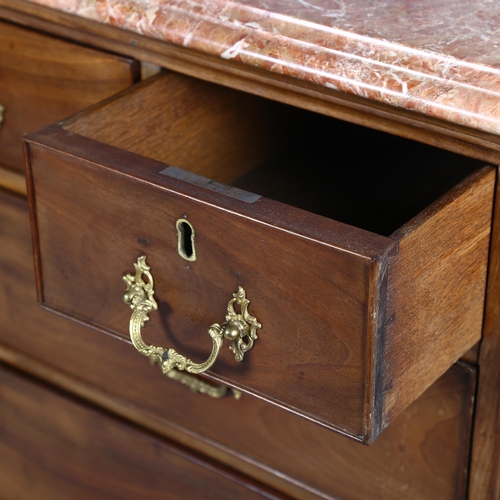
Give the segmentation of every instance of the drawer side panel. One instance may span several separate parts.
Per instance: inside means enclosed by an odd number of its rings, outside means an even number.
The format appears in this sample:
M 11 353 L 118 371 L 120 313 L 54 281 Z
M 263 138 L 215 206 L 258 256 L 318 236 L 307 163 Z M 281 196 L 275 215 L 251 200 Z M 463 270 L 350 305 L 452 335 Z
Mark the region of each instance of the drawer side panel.
M 384 427 L 427 387 L 481 338 L 495 176 L 495 169 L 487 167 L 472 175 L 401 229 L 394 237 L 400 240 L 400 253 L 392 259 L 389 275 L 389 289 L 388 318 L 386 338 L 386 358 L 388 362 L 385 372 L 384 398 L 385 402 Z

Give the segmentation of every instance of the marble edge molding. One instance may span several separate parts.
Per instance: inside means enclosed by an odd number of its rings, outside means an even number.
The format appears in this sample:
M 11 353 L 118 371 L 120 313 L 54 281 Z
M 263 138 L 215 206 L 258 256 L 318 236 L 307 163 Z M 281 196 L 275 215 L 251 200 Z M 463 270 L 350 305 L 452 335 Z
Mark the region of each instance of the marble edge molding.
M 500 70 L 492 66 L 465 61 L 446 54 L 419 49 L 327 26 L 296 17 L 229 0 L 29 0 L 32 2 L 214 55 L 306 81 L 321 86 L 373 100 L 467 127 L 498 135 L 500 131 Z

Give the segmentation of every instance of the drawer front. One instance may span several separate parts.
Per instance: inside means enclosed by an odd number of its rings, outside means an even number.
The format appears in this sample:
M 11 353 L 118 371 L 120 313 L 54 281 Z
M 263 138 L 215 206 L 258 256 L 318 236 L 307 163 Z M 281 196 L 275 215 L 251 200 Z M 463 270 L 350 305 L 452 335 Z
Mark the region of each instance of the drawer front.
M 168 163 L 229 181 L 274 154 L 271 131 L 295 127 L 290 112 L 268 102 L 174 74 L 158 77 L 80 114 L 60 126 L 49 127 L 28 138 L 31 189 L 39 296 L 41 305 L 125 339 L 132 314 L 122 302 L 124 290 L 121 279 L 142 255 L 151 267 L 158 312 L 152 310 L 144 334 L 147 343 L 162 348 L 153 350 L 164 369 L 178 354 L 162 350 L 169 347 L 198 364 L 208 358 L 213 346 L 207 331 L 211 325 L 224 323 L 228 301 L 241 286 L 250 302 L 249 311 L 261 325 L 255 345 L 239 364 L 225 345 L 216 364 L 206 374 L 208 378 L 234 386 L 367 443 L 372 442 L 391 421 L 480 339 L 495 172 L 489 167 L 472 172 L 465 159 L 430 148 L 415 155 L 434 154 L 417 165 L 417 169 L 446 167 L 447 175 L 429 187 L 420 179 L 423 189 L 416 207 L 425 209 L 387 236 L 356 227 L 169 167 Z M 193 239 L 186 242 L 178 227 L 189 222 Z M 397 184 L 386 193 L 388 198 L 401 196 Z M 398 161 L 386 177 L 401 175 Z M 136 126 L 130 126 L 131 116 L 143 118 Z M 387 208 L 378 218 L 389 219 Z
M 92 408 L 8 369 L 0 363 L 0 464 L 0 477 L 3 498 L 76 499 L 134 499 L 141 498 L 164 499 L 232 499 L 283 498 L 248 480 L 203 460 L 172 444 L 134 428 L 111 416 Z
M 452 368 L 424 393 L 415 403 L 402 413 L 373 445 L 366 447 L 261 400 L 245 394 L 239 401 L 229 396 L 219 399 L 192 393 L 188 388 L 164 376 L 141 357 L 121 337 L 106 335 L 37 308 L 35 293 L 27 207 L 21 200 L 5 194 L 0 197 L 0 265 L 4 275 L 0 288 L 0 320 L 3 326 L 0 330 L 0 343 L 20 351 L 70 376 L 85 382 L 110 399 L 154 417 L 158 429 L 179 439 L 186 434 L 196 439 L 200 447 L 226 453 L 224 460 L 232 463 L 232 457 L 237 457 L 267 472 L 266 482 L 271 472 L 291 483 L 288 492 L 298 498 L 384 499 L 400 499 L 402 491 L 407 499 L 456 499 L 464 496 L 476 372 L 464 363 Z
M 132 60 L 97 51 L 2 22 L 0 22 L 0 104 L 3 108 L 3 118 L 0 130 L 0 164 L 24 172 L 22 136 L 41 127 L 58 121 L 129 86 L 137 80 L 138 72 L 138 64 Z

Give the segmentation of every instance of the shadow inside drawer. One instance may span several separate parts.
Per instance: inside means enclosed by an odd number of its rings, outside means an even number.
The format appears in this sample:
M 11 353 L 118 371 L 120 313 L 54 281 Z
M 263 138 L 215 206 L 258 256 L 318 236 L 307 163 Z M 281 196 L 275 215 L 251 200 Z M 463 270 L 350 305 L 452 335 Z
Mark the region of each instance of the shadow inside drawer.
M 369 231 L 388 236 L 475 170 L 481 162 L 413 141 L 311 113 L 303 113 L 303 117 L 295 122 L 293 146 L 283 154 L 279 155 L 234 181 L 232 185 Z

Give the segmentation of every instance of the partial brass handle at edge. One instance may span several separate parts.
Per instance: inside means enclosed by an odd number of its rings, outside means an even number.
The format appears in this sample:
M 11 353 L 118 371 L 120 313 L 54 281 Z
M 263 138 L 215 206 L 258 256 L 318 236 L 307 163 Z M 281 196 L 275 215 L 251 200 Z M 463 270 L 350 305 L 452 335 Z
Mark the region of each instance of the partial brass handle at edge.
M 147 344 L 142 340 L 141 330 L 149 319 L 148 314 L 153 310 L 157 310 L 158 306 L 153 297 L 154 293 L 154 281 L 147 264 L 145 256 L 141 256 L 134 265 L 136 275 L 128 274 L 122 278 L 128 285 L 123 297 L 125 302 L 133 309 L 129 327 L 131 340 L 138 351 L 149 358 L 154 363 L 159 365 L 163 373 L 166 374 L 175 368 L 195 374 L 201 373 L 207 370 L 215 363 L 222 347 L 224 337 L 231 341 L 230 349 L 235 355 L 236 361 L 242 361 L 245 352 L 252 348 L 257 336 L 257 329 L 262 327 L 255 317 L 251 316 L 248 312 L 248 306 L 250 302 L 246 297 L 246 291 L 240 286 L 229 302 L 227 308 L 226 320 L 222 325 L 214 324 L 208 328 L 208 332 L 213 342 L 212 352 L 206 361 L 198 364 L 179 354 L 173 348 L 167 349 Z M 242 313 L 237 313 L 234 308 L 235 303 L 239 304 Z
M 187 386 L 193 392 L 207 395 L 213 398 L 222 398 L 227 394 L 228 390 L 232 393 L 233 397 L 237 400 L 241 399 L 243 393 L 233 388 L 229 388 L 224 385 L 216 386 L 202 380 L 193 375 L 173 369 L 166 374 L 169 378 Z
M 0 130 L 2 129 L 3 119 L 3 113 L 5 110 L 4 106 L 0 103 Z

